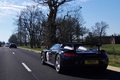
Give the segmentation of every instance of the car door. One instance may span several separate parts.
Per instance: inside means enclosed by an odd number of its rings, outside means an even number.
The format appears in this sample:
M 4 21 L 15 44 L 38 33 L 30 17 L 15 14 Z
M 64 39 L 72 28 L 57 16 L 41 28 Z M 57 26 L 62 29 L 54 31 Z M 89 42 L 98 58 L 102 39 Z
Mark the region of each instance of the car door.
M 54 64 L 55 62 L 55 57 L 59 50 L 60 46 L 60 44 L 55 44 L 53 48 L 51 50 L 50 58 L 52 63 Z

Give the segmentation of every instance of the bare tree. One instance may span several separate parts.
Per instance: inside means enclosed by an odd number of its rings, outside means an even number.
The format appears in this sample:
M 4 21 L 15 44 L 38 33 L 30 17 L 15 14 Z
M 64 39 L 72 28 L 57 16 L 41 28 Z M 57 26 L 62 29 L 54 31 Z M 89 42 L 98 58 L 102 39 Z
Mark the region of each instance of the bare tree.
M 18 14 L 17 26 L 18 24 L 18 37 L 20 38 L 20 42 L 22 42 L 24 40 L 25 43 L 30 42 L 30 44 L 31 48 L 40 46 L 41 36 L 40 37 L 43 27 L 42 26 L 42 22 L 44 21 L 42 21 L 45 17 L 40 9 L 36 6 L 27 6 L 27 8 L 23 9 L 20 14 L 19 16 Z
M 17 38 L 16 34 L 12 34 L 9 39 L 8 41 L 11 43 L 16 43 L 17 45 Z
M 50 43 L 48 45 L 50 46 L 56 42 L 57 42 L 56 35 L 56 23 L 55 25 L 56 21 L 56 18 L 58 10 L 59 7 L 64 4 L 73 0 L 33 0 L 36 2 L 40 4 L 44 4 L 44 5 L 48 6 L 49 10 L 47 23 L 47 27 L 49 31 L 48 30 L 48 35 L 46 35 L 48 38 L 48 42 L 46 43 Z
M 103 35 L 104 37 L 106 34 L 107 27 L 108 29 L 109 27 L 107 23 L 102 21 L 103 22 L 99 22 L 95 23 L 95 25 L 96 26 L 92 27 L 92 31 L 93 35 L 99 37 L 99 42 L 102 43 L 101 39 Z
M 88 32 L 89 34 L 89 29 L 88 29 L 85 27 L 80 27 L 80 34 L 82 38 L 81 40 L 83 43 L 84 39 L 84 37 Z
M 26 36 L 23 26 L 24 28 L 24 24 L 22 18 L 22 14 L 18 14 L 17 17 L 17 19 L 15 19 L 15 23 L 17 26 L 17 31 L 16 35 L 17 39 L 19 45 L 22 46 L 24 41 L 23 42 L 24 36 L 25 34 Z
M 78 6 L 78 7 L 79 8 L 68 11 L 66 15 L 64 13 L 64 17 L 60 18 L 60 21 L 58 22 L 57 14 L 60 6 L 68 2 L 73 1 L 71 0 L 33 0 L 39 4 L 43 4 L 49 8 L 49 12 L 47 16 L 48 18 L 42 21 L 40 21 L 44 18 L 41 19 L 42 15 L 39 10 L 38 8 L 37 10 L 35 6 L 29 6 L 25 9 L 21 11 L 21 13 L 19 17 L 19 25 L 21 29 L 18 30 L 22 31 L 22 34 L 20 33 L 18 34 L 22 35 L 23 35 L 23 32 L 24 32 L 28 35 L 24 37 L 25 40 L 30 39 L 30 43 L 31 47 L 36 47 L 36 43 L 38 47 L 40 43 L 38 42 L 41 41 L 49 44 L 46 45 L 50 46 L 55 43 L 59 41 L 70 41 L 68 42 L 77 41 L 75 40 L 79 41 L 80 40 L 80 36 L 82 36 L 87 33 L 86 32 L 85 29 L 83 25 L 84 24 L 83 19 L 80 12 L 81 7 Z M 29 38 L 26 38 L 27 37 Z
M 79 21 L 78 19 L 73 16 L 74 17 L 70 17 L 73 15 L 67 15 L 66 18 L 57 18 L 57 24 L 59 24 L 57 27 L 57 29 L 56 34 L 57 32 L 56 36 L 59 42 L 71 42 L 75 41 L 80 42 L 81 41 L 80 36 L 81 36 L 87 33 L 89 30 L 85 27 L 80 26 Z
M 69 16 L 70 17 L 64 18 L 66 19 L 59 18 L 57 22 L 57 23 L 61 24 L 57 26 L 57 31 L 56 29 L 57 35 L 56 36 L 59 42 L 72 42 L 75 34 L 74 30 L 75 32 L 75 26 L 76 26 L 74 22 L 75 22 L 73 18 Z
M 66 41 L 69 42 L 67 41 L 71 42 L 75 41 L 80 42 L 83 38 L 81 40 L 81 35 L 82 37 L 87 33 L 88 33 L 89 30 L 85 27 L 84 26 L 84 22 L 81 12 L 81 8 L 83 7 L 79 6 L 75 6 L 77 7 L 67 9 L 66 15 L 65 13 L 59 13 L 62 15 L 58 17 L 56 22 L 57 26 L 57 32 L 56 30 L 57 34 L 57 39 L 60 39 L 57 41 L 64 41 L 64 42 Z M 63 9 L 62 11 L 64 11 Z M 59 38 L 58 36 L 59 34 Z

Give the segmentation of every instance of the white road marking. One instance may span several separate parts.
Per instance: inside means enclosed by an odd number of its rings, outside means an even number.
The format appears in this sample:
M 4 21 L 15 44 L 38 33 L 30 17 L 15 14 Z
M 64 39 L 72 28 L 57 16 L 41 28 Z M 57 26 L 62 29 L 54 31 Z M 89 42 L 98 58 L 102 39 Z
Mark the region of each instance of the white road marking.
M 32 72 L 32 70 L 24 63 L 21 64 L 26 68 L 28 72 Z
M 16 54 L 14 52 L 11 53 Z

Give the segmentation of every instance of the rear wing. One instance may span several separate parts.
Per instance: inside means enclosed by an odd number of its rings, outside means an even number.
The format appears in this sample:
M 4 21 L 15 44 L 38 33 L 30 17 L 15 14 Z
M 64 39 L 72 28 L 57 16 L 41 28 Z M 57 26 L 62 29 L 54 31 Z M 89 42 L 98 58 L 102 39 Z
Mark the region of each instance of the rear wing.
M 64 46 L 68 45 L 69 46 L 74 47 L 74 49 L 75 51 L 77 47 L 80 46 L 90 46 L 91 47 L 96 46 L 98 49 L 99 52 L 100 48 L 102 45 L 98 43 L 96 44 L 92 44 L 80 43 L 73 42 L 69 42 L 67 43 L 61 43 L 63 47 Z

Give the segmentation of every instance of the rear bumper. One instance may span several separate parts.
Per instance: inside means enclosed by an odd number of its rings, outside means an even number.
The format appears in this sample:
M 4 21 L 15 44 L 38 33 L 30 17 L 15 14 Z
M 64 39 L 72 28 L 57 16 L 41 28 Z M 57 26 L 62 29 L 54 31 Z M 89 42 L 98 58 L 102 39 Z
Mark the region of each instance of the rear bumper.
M 63 59 L 62 62 L 63 63 L 62 66 L 65 67 L 70 67 L 74 68 L 72 67 L 78 68 L 82 67 L 87 68 L 93 68 L 106 67 L 107 68 L 109 60 L 108 62 L 108 59 L 96 59 L 94 60 L 98 60 L 98 64 L 85 64 L 85 61 L 86 59 L 81 60 L 79 59 Z M 89 59 L 87 59 L 87 60 L 88 60 Z M 91 60 L 91 59 L 90 58 L 90 60 Z

